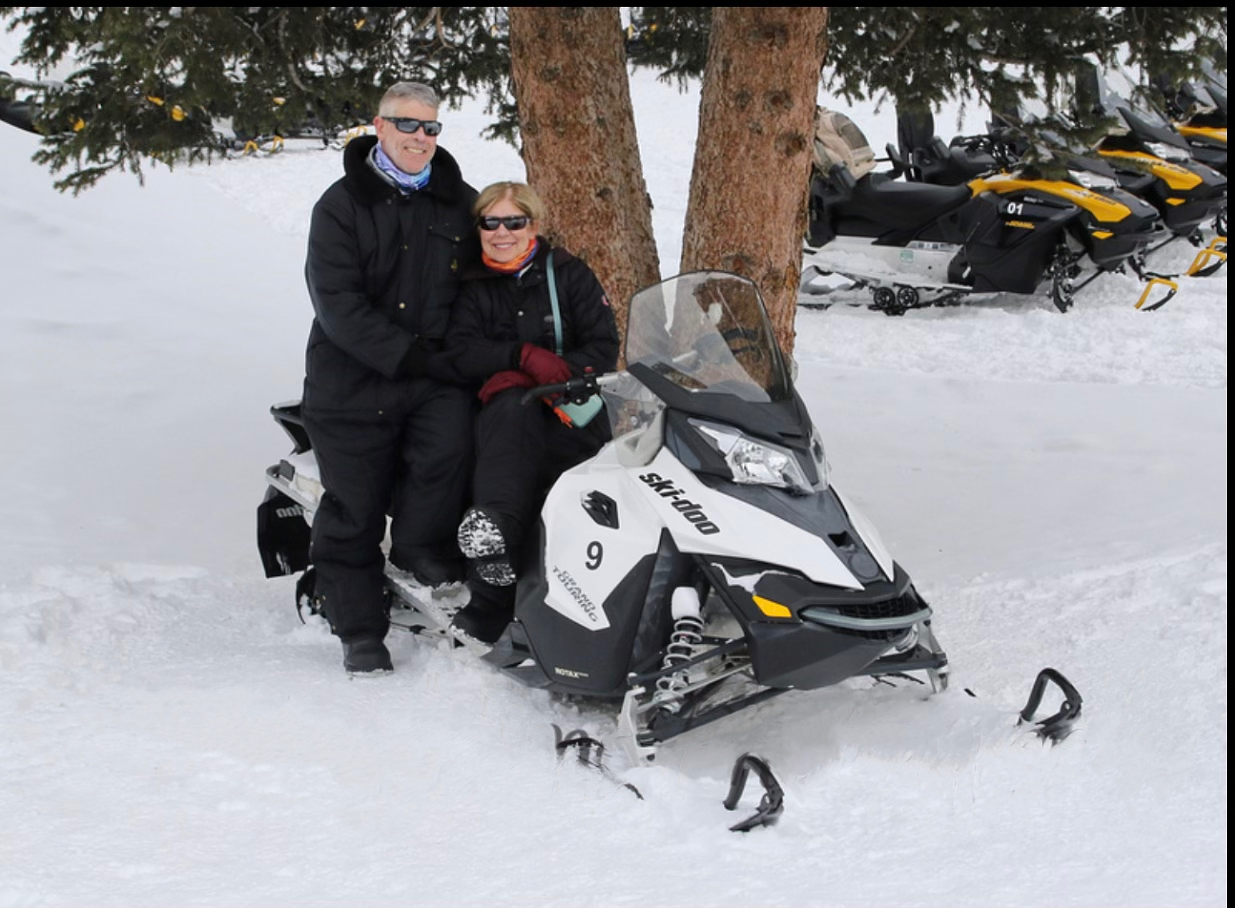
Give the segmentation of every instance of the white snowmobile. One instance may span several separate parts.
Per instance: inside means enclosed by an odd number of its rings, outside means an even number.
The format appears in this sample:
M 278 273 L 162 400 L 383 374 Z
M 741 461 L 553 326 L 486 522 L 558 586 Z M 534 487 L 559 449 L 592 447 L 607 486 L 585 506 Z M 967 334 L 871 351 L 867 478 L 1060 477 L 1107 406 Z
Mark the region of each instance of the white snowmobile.
M 620 702 L 619 737 L 634 761 L 653 760 L 659 743 L 787 691 L 820 688 L 856 676 L 918 674 L 938 692 L 948 685 L 948 660 L 932 629 L 932 611 L 872 526 L 830 482 L 822 442 L 799 395 L 754 283 L 733 274 L 697 271 L 642 290 L 631 299 L 625 348 L 626 370 L 530 390 L 528 401 L 556 393 L 578 402 L 601 393 L 614 437 L 594 458 L 564 473 L 548 492 L 536 536 L 520 566 L 514 620 L 492 648 L 462 638 L 488 662 L 525 685 Z M 311 476 L 311 451 L 291 406 L 273 410 L 297 443 L 298 452 L 267 471 L 267 499 L 259 510 L 259 544 L 269 577 L 293 573 L 307 566 L 307 532 L 320 492 Z M 450 635 L 449 621 L 462 596 L 428 591 L 388 568 L 393 623 L 420 632 Z M 1080 698 L 1068 685 L 1066 709 L 1041 727 L 1058 738 L 1079 714 Z M 747 754 L 735 768 L 734 785 L 753 767 L 771 790 L 771 773 Z M 569 737 L 559 747 L 588 741 Z

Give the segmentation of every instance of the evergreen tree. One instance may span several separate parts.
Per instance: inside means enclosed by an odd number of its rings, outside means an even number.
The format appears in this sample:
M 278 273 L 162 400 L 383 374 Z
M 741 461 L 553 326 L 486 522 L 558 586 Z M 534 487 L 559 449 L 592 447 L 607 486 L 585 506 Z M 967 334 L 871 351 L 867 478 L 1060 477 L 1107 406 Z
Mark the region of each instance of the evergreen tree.
M 325 135 L 371 120 L 384 87 L 403 79 L 430 82 L 447 103 L 481 92 L 489 92 L 496 121 L 493 133 L 512 138 L 513 106 L 509 101 L 509 61 L 503 8 L 373 7 L 362 8 L 214 7 L 166 8 L 45 7 L 41 8 L 0 8 L 0 16 L 27 30 L 19 60 L 45 73 L 69 62 L 76 68 L 61 82 L 47 83 L 31 108 L 34 129 L 45 137 L 36 159 L 55 172 L 73 168 L 56 186 L 77 193 L 113 169 L 126 169 L 140 176 L 143 157 L 167 164 L 207 159 L 230 141 L 260 136 Z
M 829 7 L 829 51 L 822 78 L 825 91 L 847 101 L 888 98 L 900 109 L 922 112 L 957 98 L 1002 108 L 1017 98 L 1040 98 L 1039 84 L 1046 87 L 1048 105 L 1059 99 L 1051 94 L 1087 59 L 1107 68 L 1122 60 L 1139 71 L 1147 92 L 1151 75 L 1173 82 L 1200 77 L 1203 61 L 1216 61 L 1225 72 L 1227 19 L 1226 7 Z M 633 8 L 628 46 L 632 64 L 660 69 L 662 78 L 682 81 L 703 75 L 713 9 L 695 8 Z
M 793 349 L 796 304 L 802 264 L 802 240 L 807 228 L 807 195 L 811 171 L 816 94 L 827 47 L 828 8 L 814 7 L 716 7 L 701 93 L 700 114 L 680 270 L 684 272 L 714 268 L 746 276 L 758 285 L 779 342 L 787 353 Z
M 186 7 L 182 8 L 0 7 L 0 20 L 27 31 L 19 60 L 45 74 L 72 59 L 76 68 L 61 82 L 44 85 L 27 109 L 45 142 L 35 158 L 55 172 L 71 171 L 57 186 L 78 192 L 114 168 L 140 173 L 143 156 L 169 164 L 208 158 L 226 139 L 327 132 L 369 121 L 382 88 L 402 78 L 433 83 L 448 103 L 467 95 L 487 94 L 494 119 L 491 134 L 516 142 L 517 114 L 512 100 L 506 7 Z M 955 98 L 998 107 L 1010 99 L 1036 97 L 1040 83 L 1053 88 L 1086 56 L 1106 66 L 1122 55 L 1146 75 L 1173 81 L 1198 74 L 1202 59 L 1226 65 L 1226 7 L 840 7 L 831 9 L 824 88 L 840 100 L 889 98 L 900 109 L 923 111 Z M 632 7 L 626 45 L 631 64 L 656 67 L 667 80 L 701 78 L 706 61 L 713 9 L 705 7 Z M 16 90 L 0 81 L 0 99 Z

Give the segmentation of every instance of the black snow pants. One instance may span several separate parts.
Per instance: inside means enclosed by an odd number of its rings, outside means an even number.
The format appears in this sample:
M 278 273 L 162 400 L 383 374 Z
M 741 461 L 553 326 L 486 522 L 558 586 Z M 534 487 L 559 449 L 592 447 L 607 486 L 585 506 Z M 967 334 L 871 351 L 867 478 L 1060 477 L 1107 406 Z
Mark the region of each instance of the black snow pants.
M 513 389 L 498 394 L 485 405 L 476 418 L 476 463 L 473 481 L 472 504 L 494 515 L 505 539 L 511 564 L 518 568 L 525 543 L 537 523 L 541 505 L 552 483 L 565 471 L 594 455 L 610 437 L 608 422 L 602 412 L 585 427 L 577 428 L 564 425 L 549 406 L 538 400 L 522 404 L 523 389 Z M 493 587 L 477 582 L 470 583 L 473 599 L 513 608 L 515 587 Z
M 466 390 L 426 380 L 415 381 L 403 405 L 374 414 L 305 412 L 304 420 L 316 457 L 325 493 L 312 523 L 310 557 L 316 573 L 315 593 L 334 633 L 346 642 L 365 636 L 384 636 L 389 626 L 383 579 L 385 559 L 382 548 L 390 515 L 390 561 L 396 566 L 405 566 L 413 559 L 460 561 L 456 534 L 468 497 L 472 460 L 472 431 L 476 397 Z

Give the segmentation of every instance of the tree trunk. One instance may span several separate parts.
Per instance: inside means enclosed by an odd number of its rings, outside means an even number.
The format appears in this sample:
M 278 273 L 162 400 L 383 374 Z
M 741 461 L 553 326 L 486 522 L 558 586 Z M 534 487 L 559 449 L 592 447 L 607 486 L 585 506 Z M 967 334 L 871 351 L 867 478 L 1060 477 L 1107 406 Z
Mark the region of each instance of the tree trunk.
M 786 352 L 792 352 L 797 293 L 806 225 L 813 130 L 820 74 L 826 50 L 827 8 L 719 8 L 714 8 L 707 63 L 702 84 L 698 137 L 686 219 L 681 270 L 721 269 L 752 278 L 760 288 L 778 338 Z
M 660 269 L 651 220 L 651 203 L 643 176 L 627 74 L 623 34 L 618 7 L 509 7 L 509 21 L 512 73 L 519 116 L 523 158 L 530 183 L 543 198 L 549 210 L 548 236 L 585 260 L 596 274 L 614 306 L 624 336 L 628 298 L 637 290 L 660 280 Z

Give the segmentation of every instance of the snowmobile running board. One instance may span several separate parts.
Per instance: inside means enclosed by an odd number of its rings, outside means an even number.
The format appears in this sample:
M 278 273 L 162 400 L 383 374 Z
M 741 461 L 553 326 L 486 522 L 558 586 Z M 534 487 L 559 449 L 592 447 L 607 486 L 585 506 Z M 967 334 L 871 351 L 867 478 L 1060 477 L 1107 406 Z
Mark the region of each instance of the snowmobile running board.
M 904 284 L 891 287 L 857 279 L 847 290 L 871 289 L 875 300 L 865 307 L 892 316 L 900 316 L 911 310 L 966 305 L 967 297 L 985 295 L 964 287 L 949 285 L 938 287 L 916 287 Z M 1134 308 L 1141 311 L 1153 311 L 1161 308 L 1175 297 L 1179 289 L 1175 277 L 1138 270 L 1137 275 L 1144 283 L 1144 287 Z M 1223 266 L 1226 260 L 1225 238 L 1218 238 L 1211 243 L 1209 248 L 1201 251 L 1186 272 L 1187 276 L 1209 277 Z M 799 298 L 798 306 L 809 309 L 829 309 L 834 303 L 818 301 L 818 297 L 827 295 L 830 291 L 815 292 L 807 288 L 812 277 L 804 276 L 799 287 Z M 1075 294 L 1102 276 L 1103 272 L 1095 272 L 1071 290 Z M 941 293 L 933 298 L 923 297 L 923 291 Z M 1056 304 L 1062 313 L 1071 307 Z M 1160 297 L 1149 300 L 1159 290 L 1163 291 Z M 827 275 L 811 265 L 819 276 Z

